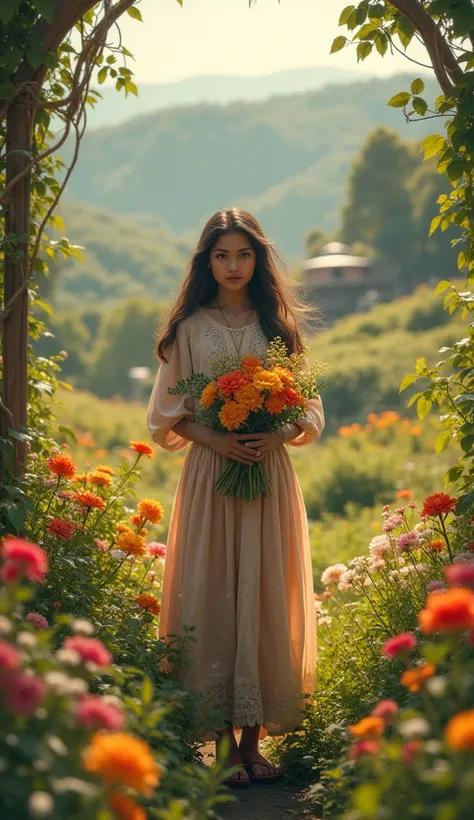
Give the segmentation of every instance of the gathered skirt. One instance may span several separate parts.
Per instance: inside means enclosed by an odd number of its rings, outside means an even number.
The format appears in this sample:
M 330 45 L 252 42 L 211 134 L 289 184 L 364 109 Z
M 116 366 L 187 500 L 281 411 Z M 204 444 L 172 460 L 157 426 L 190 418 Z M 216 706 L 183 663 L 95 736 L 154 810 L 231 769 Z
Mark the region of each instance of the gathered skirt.
M 306 513 L 300 487 L 285 446 L 277 448 L 263 462 L 271 483 L 271 495 L 251 502 L 224 496 L 212 486 L 228 461 L 207 446 L 193 444 L 188 451 L 173 505 L 163 585 L 160 637 L 181 634 L 184 627 L 193 627 L 196 643 L 188 643 L 189 663 L 180 667 L 176 676 L 180 685 L 196 693 L 205 705 L 217 711 L 222 720 L 237 727 L 261 725 L 271 734 L 283 734 L 300 726 L 304 697 L 313 695 L 316 663 L 316 624 L 311 560 Z

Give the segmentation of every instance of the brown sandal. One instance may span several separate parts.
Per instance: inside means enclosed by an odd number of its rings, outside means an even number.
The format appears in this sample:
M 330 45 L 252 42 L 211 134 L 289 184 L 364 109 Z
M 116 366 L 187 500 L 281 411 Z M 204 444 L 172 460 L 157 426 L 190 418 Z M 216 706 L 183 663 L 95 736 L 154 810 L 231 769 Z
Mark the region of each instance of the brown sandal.
M 248 759 L 245 763 L 249 778 L 249 782 L 252 784 L 269 785 L 278 782 L 283 778 L 283 774 L 280 770 L 279 774 L 263 776 L 257 776 L 252 774 L 252 766 L 260 766 L 270 768 L 277 768 L 271 764 L 264 763 L 257 761 L 250 762 Z
M 235 790 L 245 789 L 250 788 L 251 784 L 251 777 L 246 766 L 241 767 L 248 772 L 248 779 L 238 779 L 234 780 L 230 778 L 224 779 L 223 783 L 229 788 Z

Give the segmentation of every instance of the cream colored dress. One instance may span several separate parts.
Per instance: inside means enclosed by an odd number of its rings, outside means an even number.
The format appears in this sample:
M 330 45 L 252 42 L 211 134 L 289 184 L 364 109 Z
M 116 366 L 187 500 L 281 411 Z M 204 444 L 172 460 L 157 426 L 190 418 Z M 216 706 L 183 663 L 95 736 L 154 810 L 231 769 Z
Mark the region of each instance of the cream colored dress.
M 259 724 L 275 735 L 291 731 L 300 724 L 304 693 L 313 694 L 316 662 L 316 630 L 312 571 L 306 513 L 300 488 L 285 446 L 278 447 L 264 461 L 271 483 L 271 496 L 250 502 L 223 496 L 213 486 L 227 460 L 205 445 L 190 445 L 174 501 L 168 539 L 161 612 L 160 635 L 180 634 L 183 626 L 195 627 L 196 644 L 191 644 L 191 663 L 179 672 L 179 684 L 199 694 L 204 704 L 217 710 L 225 721 L 239 727 Z M 233 330 L 217 322 L 201 307 L 178 326 L 177 339 L 168 353 L 169 362 L 160 366 L 149 404 L 147 422 L 153 441 L 172 452 L 189 444 L 171 428 L 182 418 L 193 419 L 193 402 L 188 397 L 168 395 L 168 388 L 195 372 L 210 375 L 210 357 L 218 351 L 236 356 L 235 338 L 243 354 L 264 355 L 269 344 L 257 321 L 242 330 Z M 309 401 L 300 436 L 290 444 L 300 446 L 318 439 L 324 427 L 324 415 L 320 399 Z

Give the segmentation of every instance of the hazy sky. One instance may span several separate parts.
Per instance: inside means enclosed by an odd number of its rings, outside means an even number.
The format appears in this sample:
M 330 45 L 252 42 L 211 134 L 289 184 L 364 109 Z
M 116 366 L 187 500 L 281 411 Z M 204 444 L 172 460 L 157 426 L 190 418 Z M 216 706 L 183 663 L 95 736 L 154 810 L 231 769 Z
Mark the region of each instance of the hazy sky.
M 337 26 L 339 14 L 349 0 L 280 0 L 260 0 L 249 10 L 248 0 L 184 0 L 182 9 L 176 0 L 142 0 L 140 7 L 144 20 L 143 24 L 125 15 L 121 23 L 124 43 L 136 56 L 135 73 L 138 82 L 165 82 L 195 75 L 212 74 L 258 75 L 286 69 L 322 65 L 329 65 L 356 70 L 362 73 L 386 75 L 401 70 L 417 70 L 400 55 L 381 57 L 374 54 L 363 63 L 357 64 L 354 48 L 347 49 L 329 56 L 330 45 L 337 34 L 346 33 Z M 410 50 L 410 55 L 424 61 L 420 50 Z

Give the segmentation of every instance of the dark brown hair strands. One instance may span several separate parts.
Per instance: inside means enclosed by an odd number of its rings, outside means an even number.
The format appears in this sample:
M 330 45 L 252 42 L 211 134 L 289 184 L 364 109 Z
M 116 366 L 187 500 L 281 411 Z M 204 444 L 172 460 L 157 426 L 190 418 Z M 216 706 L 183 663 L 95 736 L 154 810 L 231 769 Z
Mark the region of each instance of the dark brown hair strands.
M 285 342 L 290 353 L 301 352 L 304 348 L 301 332 L 302 325 L 309 311 L 295 296 L 295 286 L 279 271 L 277 263 L 282 263 L 258 222 L 251 214 L 239 208 L 221 209 L 209 219 L 204 228 L 196 250 L 191 259 L 187 276 L 177 299 L 162 330 L 158 332 L 156 353 L 159 359 L 166 362 L 168 350 L 175 340 L 179 323 L 189 316 L 199 307 L 208 304 L 216 297 L 218 285 L 209 268 L 210 253 L 220 236 L 232 232 L 240 232 L 246 235 L 256 254 L 255 272 L 248 286 L 249 299 L 258 316 L 261 327 L 266 337 L 270 340 L 278 336 Z

